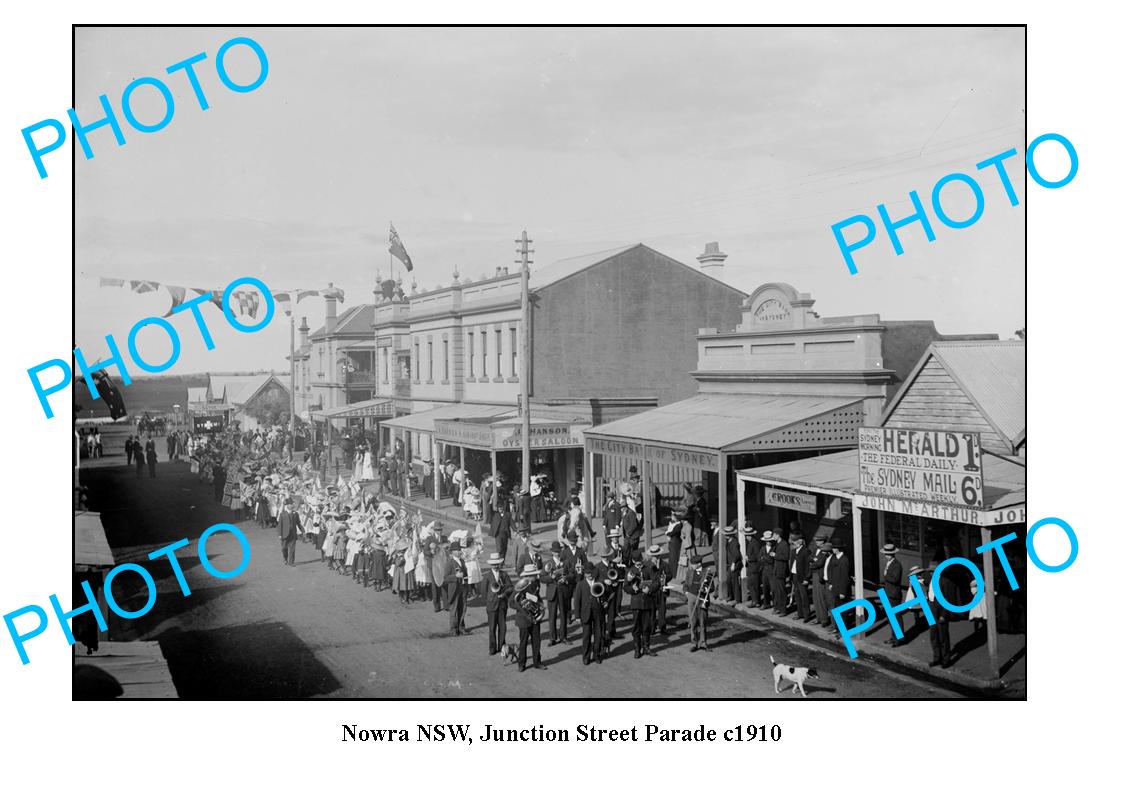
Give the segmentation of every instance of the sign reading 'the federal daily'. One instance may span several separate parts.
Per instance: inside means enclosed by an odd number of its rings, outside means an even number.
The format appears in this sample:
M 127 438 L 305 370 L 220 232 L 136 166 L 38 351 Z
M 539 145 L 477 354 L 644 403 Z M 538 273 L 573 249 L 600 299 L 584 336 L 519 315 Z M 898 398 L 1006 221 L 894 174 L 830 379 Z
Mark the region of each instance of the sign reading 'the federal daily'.
M 982 450 L 979 433 L 878 427 L 859 429 L 859 491 L 864 494 L 974 508 L 983 508 Z

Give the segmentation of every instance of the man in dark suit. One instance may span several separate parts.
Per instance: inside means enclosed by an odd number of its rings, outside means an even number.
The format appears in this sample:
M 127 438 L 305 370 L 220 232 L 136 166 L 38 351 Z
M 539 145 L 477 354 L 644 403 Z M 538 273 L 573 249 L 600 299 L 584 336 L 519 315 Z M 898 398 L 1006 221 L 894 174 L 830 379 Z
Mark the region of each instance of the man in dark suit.
M 622 546 L 625 558 L 629 559 L 633 552 L 639 551 L 643 556 L 640 548 L 643 531 L 643 527 L 636 512 L 624 503 L 621 507 L 621 518 Z
M 529 565 L 520 572 L 520 583 L 527 581 L 521 591 L 516 591 L 514 595 L 516 607 L 515 623 L 519 630 L 518 666 L 520 673 L 526 669 L 528 642 L 532 649 L 534 668 L 547 669 L 541 662 L 540 642 L 541 638 L 540 632 L 541 610 L 535 619 L 524 607 L 524 600 L 529 604 L 540 604 L 539 592 L 538 569 L 533 565 Z
M 449 545 L 448 550 L 449 554 L 444 579 L 446 590 L 446 602 L 449 613 L 449 626 L 450 632 L 458 636 L 468 632 L 465 626 L 465 617 L 467 590 L 467 570 L 466 565 L 461 556 L 461 546 L 459 541 L 454 539 Z M 439 584 L 434 584 L 434 588 L 439 588 Z
M 567 564 L 576 572 L 579 563 L 583 569 L 591 569 L 589 564 L 587 555 L 585 550 L 577 546 L 577 534 L 571 530 L 565 534 L 565 543 L 562 548 L 561 553 L 562 562 Z
M 524 534 L 517 543 L 516 550 L 515 571 L 520 571 L 528 565 L 532 564 L 538 566 L 541 550 L 541 544 L 536 540 L 530 539 L 528 534 Z
M 549 613 L 550 639 L 549 646 L 553 646 L 559 642 L 568 643 L 567 638 L 575 575 L 574 564 L 566 564 L 561 555 L 562 545 L 555 540 L 551 545 L 552 559 L 546 562 L 542 579 L 546 586 L 546 597 Z M 558 628 L 558 620 L 560 619 L 560 634 Z
M 690 519 L 691 525 L 700 533 L 699 544 L 708 545 L 712 544 L 709 512 L 707 502 L 704 496 L 705 490 L 700 484 L 693 487 L 693 515 Z
M 827 584 L 825 579 L 824 570 L 827 559 L 831 557 L 830 543 L 824 540 L 819 540 L 809 563 L 812 579 L 812 594 L 816 617 L 819 624 L 824 627 L 828 627 L 832 622 L 828 609 L 829 601 Z
M 530 529 L 532 518 L 532 503 L 529 489 L 522 489 L 519 493 L 515 501 L 514 521 L 516 530 Z
M 722 543 L 726 548 L 726 562 L 729 574 L 725 597 L 735 604 L 742 602 L 741 585 L 741 572 L 744 562 L 739 543 L 737 530 L 734 525 L 729 525 L 725 528 L 720 530 L 719 535 Z
M 511 518 L 505 503 L 500 503 L 498 508 L 491 518 L 491 528 L 497 553 L 504 563 L 511 532 Z
M 604 651 L 606 656 L 610 652 L 612 640 L 616 638 L 616 620 L 621 608 L 622 581 L 626 568 L 624 564 L 623 552 L 619 544 L 620 530 L 609 531 L 611 548 L 609 552 L 596 566 L 597 580 L 605 585 L 606 590 L 605 597 L 606 608 L 605 625 L 605 640 Z M 610 570 L 616 570 L 616 580 L 610 580 L 608 576 Z
M 882 587 L 891 604 L 895 606 L 902 601 L 904 578 L 904 572 L 902 566 L 896 557 L 897 549 L 894 544 L 888 543 L 883 546 L 882 551 L 887 561 L 882 572 Z M 883 642 L 895 647 L 902 646 L 903 639 L 897 639 L 890 628 L 890 637 Z
M 149 436 L 145 448 L 145 452 L 148 468 L 149 476 L 154 478 L 156 474 L 157 454 L 155 441 Z
M 603 521 L 605 552 L 607 555 L 610 551 L 611 545 L 609 538 L 609 533 L 613 530 L 619 528 L 621 520 L 621 508 L 615 492 L 610 492 L 604 507 L 603 514 Z
M 652 629 L 652 614 L 654 606 L 654 593 L 655 585 L 652 581 L 652 571 L 649 564 L 644 562 L 642 550 L 633 550 L 631 564 L 625 579 L 625 587 L 630 596 L 630 604 L 633 614 L 632 636 L 634 645 L 634 658 L 640 658 L 643 654 L 654 655 L 650 648 L 650 640 Z
M 600 663 L 603 659 L 602 646 L 604 631 L 604 608 L 600 599 L 592 595 L 592 587 L 595 582 L 595 571 L 592 567 L 585 569 L 584 576 L 577 585 L 574 597 L 575 612 L 582 624 L 582 656 L 583 664 L 588 665 L 593 657 Z
M 652 545 L 648 550 L 649 564 L 651 568 L 654 585 L 653 589 L 654 603 L 652 615 L 653 629 L 657 629 L 661 635 L 667 635 L 667 625 L 666 612 L 668 592 L 662 586 L 664 579 L 668 584 L 670 580 L 667 570 L 667 565 L 664 559 L 665 554 L 660 545 Z
M 925 589 L 925 595 L 930 605 L 934 620 L 928 631 L 932 655 L 929 667 L 939 665 L 942 669 L 951 665 L 951 649 L 949 628 L 950 613 L 936 598 L 932 580 L 935 568 L 940 562 L 940 556 L 936 555 L 931 560 L 932 571 L 925 573 L 922 579 Z M 945 600 L 953 605 L 960 604 L 955 592 L 954 586 L 947 578 L 941 578 L 939 585 Z
M 790 554 L 790 545 L 781 537 L 781 528 L 777 527 L 773 529 L 774 545 L 772 552 L 773 563 L 772 570 L 772 590 L 774 603 L 773 608 L 774 612 L 782 616 L 787 615 L 788 594 L 786 584 Z
M 746 542 L 744 568 L 745 568 L 747 593 L 743 597 L 748 607 L 758 607 L 761 602 L 761 572 L 760 555 L 762 548 L 756 529 L 750 526 L 745 531 Z
M 810 578 L 810 549 L 804 542 L 803 537 L 797 533 L 792 533 L 789 539 L 791 550 L 790 572 L 792 584 L 792 592 L 799 617 L 804 623 L 811 622 L 810 596 L 808 589 Z
M 298 534 L 303 532 L 299 518 L 292 509 L 292 499 L 286 499 L 278 519 L 278 527 L 279 535 L 282 545 L 283 562 L 289 566 L 295 566 L 295 550 Z
M 125 444 L 125 450 L 127 462 L 127 466 L 131 466 L 132 462 L 133 450 L 134 445 L 132 436 L 131 435 L 127 437 Z
M 683 588 L 687 598 L 687 613 L 689 630 L 692 646 L 690 651 L 693 652 L 699 649 L 708 650 L 707 635 L 708 609 L 705 605 L 709 591 L 704 591 L 705 576 L 700 555 L 693 555 L 685 572 L 683 583 Z
M 488 559 L 489 571 L 483 575 L 483 586 L 488 623 L 488 641 L 489 655 L 494 655 L 502 648 L 505 642 L 508 601 L 513 589 L 511 578 L 500 569 L 504 563 L 503 557 L 493 552 Z
M 827 587 L 828 605 L 828 618 L 831 624 L 833 636 L 840 637 L 838 627 L 831 612 L 837 607 L 848 600 L 851 586 L 850 567 L 850 560 L 843 550 L 840 539 L 831 543 L 824 543 L 824 548 L 829 544 L 831 556 L 827 559 L 824 565 L 824 579 Z

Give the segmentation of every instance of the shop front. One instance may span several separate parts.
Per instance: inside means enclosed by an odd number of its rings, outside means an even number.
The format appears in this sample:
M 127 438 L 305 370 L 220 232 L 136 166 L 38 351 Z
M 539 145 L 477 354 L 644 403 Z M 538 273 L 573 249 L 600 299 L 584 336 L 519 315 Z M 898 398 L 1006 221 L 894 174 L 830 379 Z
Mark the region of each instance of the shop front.
M 984 451 L 978 434 L 927 429 L 862 428 L 859 449 L 769 466 L 737 471 L 738 521 L 767 527 L 782 525 L 783 513 L 790 505 L 816 506 L 817 514 L 802 529 L 815 528 L 813 536 L 841 542 L 853 565 L 854 597 L 875 600 L 883 566 L 882 546 L 892 544 L 906 574 L 914 566 L 924 570 L 950 558 L 964 558 L 976 565 L 983 575 L 983 613 L 987 620 L 987 643 L 992 671 L 999 672 L 998 632 L 1025 633 L 1025 459 Z M 972 599 L 972 578 L 966 566 L 949 567 L 940 578 L 951 603 L 966 604 Z M 990 549 L 980 554 L 977 549 L 1012 532 L 1018 540 L 1004 546 L 1021 588 L 1013 592 L 1001 567 L 996 570 Z M 915 453 L 897 451 L 885 440 L 906 433 Z M 947 447 L 949 437 L 958 440 L 958 449 Z
M 433 438 L 434 444 L 459 448 L 462 465 L 473 484 L 480 485 L 486 473 L 498 474 L 500 483 L 511 490 L 522 483 L 522 421 L 517 412 L 510 411 L 495 417 L 453 418 L 435 421 Z M 573 493 L 581 494 L 584 490 L 585 459 L 584 454 L 584 432 L 590 425 L 576 418 L 531 419 L 529 436 L 532 476 L 543 476 L 555 504 L 560 505 Z

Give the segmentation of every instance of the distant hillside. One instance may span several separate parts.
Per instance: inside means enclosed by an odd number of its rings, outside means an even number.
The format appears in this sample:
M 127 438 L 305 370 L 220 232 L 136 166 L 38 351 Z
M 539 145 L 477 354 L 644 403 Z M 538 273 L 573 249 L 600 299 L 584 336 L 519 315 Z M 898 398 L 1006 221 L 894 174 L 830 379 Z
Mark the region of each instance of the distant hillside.
M 136 379 L 128 386 L 124 386 L 115 370 L 111 370 L 110 375 L 120 391 L 131 416 L 146 411 L 154 414 L 170 412 L 175 403 L 186 409 L 188 387 L 206 387 L 209 377 L 204 374 L 165 376 Z M 84 379 L 79 378 L 73 384 L 73 398 L 75 406 L 82 407 L 77 418 L 109 417 L 104 400 L 92 398 Z

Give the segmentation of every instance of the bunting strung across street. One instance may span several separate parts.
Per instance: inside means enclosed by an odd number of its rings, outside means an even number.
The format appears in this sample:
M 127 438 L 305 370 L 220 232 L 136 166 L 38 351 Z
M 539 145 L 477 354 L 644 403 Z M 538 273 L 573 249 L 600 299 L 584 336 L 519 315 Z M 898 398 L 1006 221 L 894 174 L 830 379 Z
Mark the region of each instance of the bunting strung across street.
M 120 278 L 98 276 L 99 287 L 126 287 L 137 293 L 153 292 L 162 287 L 168 291 L 171 299 L 170 307 L 163 317 L 170 317 L 176 308 L 184 304 L 187 297 L 187 291 L 208 296 L 207 300 L 221 310 L 223 291 L 204 288 L 177 286 L 149 280 L 127 280 Z M 345 295 L 342 289 L 335 287 L 327 289 L 314 289 L 304 288 L 276 291 L 271 294 L 275 302 L 279 304 L 287 317 L 292 315 L 293 305 L 308 297 L 320 295 L 335 298 L 342 303 Z M 237 307 L 240 314 L 256 319 L 260 308 L 260 297 L 256 291 L 236 291 L 232 294 L 231 307 Z

